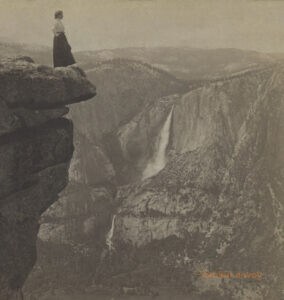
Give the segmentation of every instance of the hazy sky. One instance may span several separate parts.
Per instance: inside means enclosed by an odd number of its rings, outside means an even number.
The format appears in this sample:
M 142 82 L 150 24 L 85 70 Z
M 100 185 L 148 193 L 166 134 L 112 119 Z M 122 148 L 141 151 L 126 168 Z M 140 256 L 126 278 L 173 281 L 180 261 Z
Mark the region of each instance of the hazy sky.
M 48 45 L 52 45 L 52 35 L 51 28 L 54 21 L 53 16 L 55 10 L 62 9 L 65 15 L 64 22 L 69 40 L 74 50 L 81 50 L 135 46 L 182 46 L 212 48 L 225 48 L 229 47 L 260 50 L 266 52 L 284 52 L 284 1 L 278 0 L 0 0 L 0 36 L 13 41 Z

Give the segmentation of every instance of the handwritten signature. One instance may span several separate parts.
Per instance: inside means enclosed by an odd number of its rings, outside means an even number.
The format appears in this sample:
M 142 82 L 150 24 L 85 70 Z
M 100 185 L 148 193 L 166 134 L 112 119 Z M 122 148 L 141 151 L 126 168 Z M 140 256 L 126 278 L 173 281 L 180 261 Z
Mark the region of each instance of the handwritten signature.
M 235 273 L 231 272 L 221 272 L 223 271 L 217 272 L 212 272 L 202 271 L 204 272 L 200 272 L 201 277 L 206 278 L 211 278 L 211 279 L 215 278 L 238 279 L 252 279 L 261 280 L 263 277 L 263 273 L 261 272 L 239 272 Z

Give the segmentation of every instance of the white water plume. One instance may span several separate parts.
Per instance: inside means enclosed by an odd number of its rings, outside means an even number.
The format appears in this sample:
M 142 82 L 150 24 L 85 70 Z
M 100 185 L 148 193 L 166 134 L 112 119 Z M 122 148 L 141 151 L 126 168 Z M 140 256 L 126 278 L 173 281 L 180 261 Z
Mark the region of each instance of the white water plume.
M 164 124 L 156 142 L 156 150 L 152 158 L 148 163 L 143 173 L 143 179 L 145 179 L 151 177 L 155 175 L 165 167 L 166 163 L 166 152 L 169 141 L 171 123 L 173 111 L 173 106 Z
M 109 251 L 111 251 L 115 250 L 113 242 L 113 238 L 114 230 L 116 215 L 113 215 L 111 227 L 109 231 L 106 236 L 106 244 L 108 247 Z

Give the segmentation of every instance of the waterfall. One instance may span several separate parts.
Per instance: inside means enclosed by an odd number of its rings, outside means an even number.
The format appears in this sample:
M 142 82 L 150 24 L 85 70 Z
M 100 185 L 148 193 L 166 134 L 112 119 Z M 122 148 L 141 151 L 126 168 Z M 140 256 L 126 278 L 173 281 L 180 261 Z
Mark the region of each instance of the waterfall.
M 169 141 L 170 134 L 171 118 L 172 120 L 173 106 L 165 122 L 156 142 L 155 148 L 156 150 L 152 158 L 148 163 L 143 173 L 143 179 L 145 179 L 151 177 L 155 175 L 166 166 L 166 151 Z
M 113 215 L 111 227 L 109 231 L 106 236 L 106 244 L 109 250 L 109 251 L 113 251 L 115 249 L 113 244 L 112 237 L 113 239 L 114 230 L 116 215 Z

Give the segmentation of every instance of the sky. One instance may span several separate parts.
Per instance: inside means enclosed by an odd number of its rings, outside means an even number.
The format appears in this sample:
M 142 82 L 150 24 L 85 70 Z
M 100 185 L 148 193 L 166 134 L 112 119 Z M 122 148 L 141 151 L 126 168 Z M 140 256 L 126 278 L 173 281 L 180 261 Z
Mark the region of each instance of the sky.
M 64 23 L 68 39 L 74 51 L 83 50 L 91 50 L 130 47 L 178 46 L 200 48 L 233 48 L 257 50 L 264 52 L 284 52 L 284 0 L 0 0 L 0 40 L 4 39 L 14 42 L 28 43 L 52 46 L 52 28 L 54 21 L 54 11 L 60 9 L 64 11 Z

